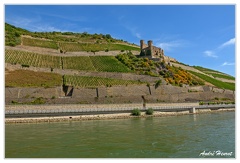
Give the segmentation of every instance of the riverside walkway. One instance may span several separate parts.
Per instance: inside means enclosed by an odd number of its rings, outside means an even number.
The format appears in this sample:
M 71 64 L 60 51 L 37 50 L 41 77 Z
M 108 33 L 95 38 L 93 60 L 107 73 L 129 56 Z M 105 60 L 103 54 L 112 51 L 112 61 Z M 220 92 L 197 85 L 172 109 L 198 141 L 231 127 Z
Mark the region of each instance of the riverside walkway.
M 138 109 L 141 111 L 145 111 L 149 108 L 151 108 L 155 111 L 162 112 L 174 112 L 189 111 L 189 113 L 196 113 L 197 110 L 201 110 L 208 109 L 213 110 L 224 109 L 235 108 L 235 104 L 222 104 L 220 105 L 201 105 L 171 106 L 157 106 L 147 107 L 147 109 L 139 106 L 133 107 L 113 107 L 93 108 L 95 107 L 87 108 L 82 108 L 72 107 L 71 109 L 71 105 L 41 105 L 37 106 L 35 105 L 31 107 L 31 105 L 24 106 L 24 105 L 19 106 L 12 107 L 14 106 L 6 106 L 5 109 L 5 118 L 11 118 L 36 117 L 57 116 L 62 116 L 83 115 L 91 115 L 104 114 L 125 113 L 130 113 L 134 109 Z

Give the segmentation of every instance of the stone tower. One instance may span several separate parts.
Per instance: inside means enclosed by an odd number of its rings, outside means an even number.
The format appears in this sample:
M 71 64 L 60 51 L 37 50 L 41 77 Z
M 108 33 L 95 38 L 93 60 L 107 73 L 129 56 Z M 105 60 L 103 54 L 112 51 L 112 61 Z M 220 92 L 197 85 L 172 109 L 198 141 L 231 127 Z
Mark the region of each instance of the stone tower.
M 152 47 L 152 40 L 149 40 L 148 43 L 148 47 Z
M 140 56 L 142 56 L 147 57 L 151 59 L 156 58 L 163 59 L 164 57 L 164 53 L 163 49 L 153 46 L 153 41 L 151 40 L 149 40 L 147 46 L 144 42 L 144 40 L 140 40 L 140 45 L 141 51 Z
M 140 46 L 141 50 L 147 47 L 147 46 L 144 42 L 144 40 L 140 40 Z

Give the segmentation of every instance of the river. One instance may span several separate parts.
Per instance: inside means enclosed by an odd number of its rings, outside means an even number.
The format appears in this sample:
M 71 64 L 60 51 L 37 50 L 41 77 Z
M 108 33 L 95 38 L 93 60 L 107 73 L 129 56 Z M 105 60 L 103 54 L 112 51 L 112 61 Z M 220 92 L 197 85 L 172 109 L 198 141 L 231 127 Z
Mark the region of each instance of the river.
M 50 123 L 41 123 L 5 124 L 5 157 L 8 158 L 226 158 L 235 158 L 235 112 L 218 112 L 215 113 L 188 115 L 161 117 L 135 118 L 126 119 L 108 120 L 73 121 Z

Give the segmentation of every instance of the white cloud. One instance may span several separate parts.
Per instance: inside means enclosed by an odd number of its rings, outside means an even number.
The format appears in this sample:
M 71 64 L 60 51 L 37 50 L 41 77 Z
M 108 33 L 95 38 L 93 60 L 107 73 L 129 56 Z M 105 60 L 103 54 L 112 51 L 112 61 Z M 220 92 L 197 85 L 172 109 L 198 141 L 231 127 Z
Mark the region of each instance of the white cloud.
M 161 48 L 165 50 L 163 51 L 170 51 L 174 48 L 179 47 L 181 47 L 183 44 L 184 43 L 179 40 L 175 40 L 177 41 L 163 42 L 156 43 L 156 46 Z
M 205 56 L 209 57 L 218 58 L 218 56 L 214 53 L 218 52 L 218 53 L 223 49 L 221 48 L 225 48 L 227 46 L 231 45 L 235 45 L 235 38 L 233 38 L 229 40 L 220 45 L 216 48 L 215 49 L 210 51 L 211 50 L 207 50 L 203 52 Z M 229 63 L 225 62 L 226 63 L 222 64 L 222 66 L 229 65 Z
M 44 26 L 36 26 L 35 29 L 37 31 L 47 32 L 58 31 L 58 32 L 61 31 L 63 31 L 59 29 L 52 26 L 46 25 L 42 25 Z
M 7 23 L 8 22 L 13 25 L 19 27 L 32 31 L 44 32 L 51 31 L 61 31 L 61 30 L 55 27 L 45 23 L 42 23 L 42 20 L 40 16 L 38 16 L 31 18 L 27 18 L 16 16 L 16 17 L 9 19 L 7 19 Z
M 221 66 L 231 66 L 235 65 L 235 63 L 224 62 Z
M 62 15 L 53 14 L 45 13 L 41 13 L 37 12 L 35 13 L 39 13 L 39 14 L 53 17 L 67 20 L 72 21 L 80 22 L 87 21 L 87 18 L 83 16 L 78 15 L 76 16 L 67 16 L 69 17 Z
M 223 48 L 230 45 L 234 45 L 235 43 L 235 38 L 233 38 L 228 41 L 219 46 L 219 48 Z
M 216 58 L 219 56 L 215 55 L 216 54 L 212 51 L 209 50 L 202 52 L 206 55 L 204 56 Z
M 141 39 L 142 38 L 140 33 L 137 31 L 137 27 L 131 23 L 126 21 L 125 19 L 127 18 L 123 15 L 119 17 L 118 18 L 119 24 L 129 31 L 131 32 L 131 34 L 139 39 Z
M 140 39 L 141 37 L 142 36 L 138 33 L 135 33 L 136 37 Z
M 137 28 L 128 26 L 125 26 L 125 28 L 129 30 L 132 34 L 134 36 L 138 38 L 139 39 L 141 39 L 141 35 L 138 31 L 137 33 Z

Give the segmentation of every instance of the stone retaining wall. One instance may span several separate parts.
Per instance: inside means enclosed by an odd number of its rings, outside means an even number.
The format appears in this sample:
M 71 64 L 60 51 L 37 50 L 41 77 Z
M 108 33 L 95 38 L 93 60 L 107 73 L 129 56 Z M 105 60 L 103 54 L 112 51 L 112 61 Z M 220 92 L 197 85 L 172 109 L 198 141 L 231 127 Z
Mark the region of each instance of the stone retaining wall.
M 112 103 L 142 103 L 142 95 L 146 98 L 148 102 L 189 102 L 193 101 L 196 102 L 201 100 L 206 101 L 211 100 L 217 98 L 221 99 L 224 98 L 235 100 L 235 95 L 234 91 L 225 90 L 220 90 L 220 88 L 217 92 L 215 88 L 203 86 L 201 89 L 199 86 L 198 91 L 189 92 L 190 87 L 178 87 L 170 85 L 162 85 L 155 89 L 154 85 L 149 87 L 145 85 L 130 85 L 128 86 L 122 86 L 102 87 L 90 89 L 91 88 L 73 88 L 72 95 L 68 97 L 64 97 L 65 95 L 63 92 L 62 87 L 50 88 L 5 88 L 5 100 L 6 104 L 10 104 L 12 100 L 13 101 L 24 102 L 34 100 L 35 98 L 42 97 L 46 99 L 47 103 L 54 103 L 58 104 L 65 103 Z

